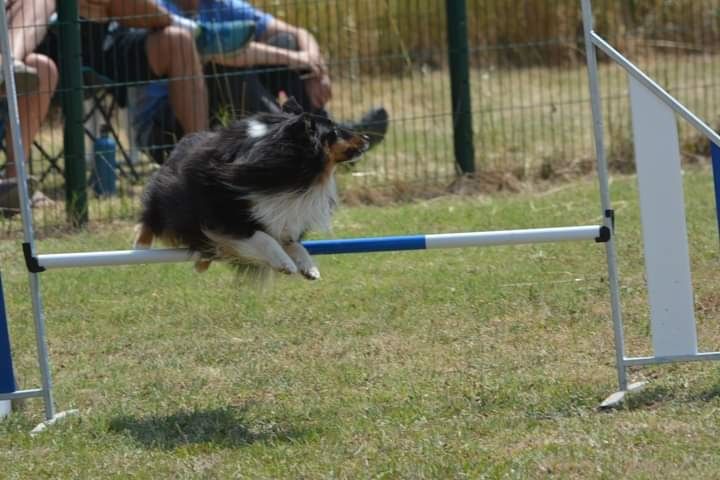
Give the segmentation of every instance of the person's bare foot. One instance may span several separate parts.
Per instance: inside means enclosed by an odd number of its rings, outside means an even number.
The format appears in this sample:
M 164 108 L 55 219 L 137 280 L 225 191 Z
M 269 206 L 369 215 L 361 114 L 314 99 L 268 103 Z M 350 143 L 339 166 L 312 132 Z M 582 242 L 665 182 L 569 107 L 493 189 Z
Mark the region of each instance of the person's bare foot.
M 54 206 L 56 202 L 42 192 L 37 190 L 31 197 L 31 206 L 34 208 L 46 208 Z

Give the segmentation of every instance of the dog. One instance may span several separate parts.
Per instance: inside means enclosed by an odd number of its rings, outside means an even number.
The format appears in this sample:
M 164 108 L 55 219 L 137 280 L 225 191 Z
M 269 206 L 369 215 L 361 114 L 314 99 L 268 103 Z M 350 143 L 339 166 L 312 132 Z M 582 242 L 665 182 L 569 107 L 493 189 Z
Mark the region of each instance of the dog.
M 155 238 L 170 246 L 187 248 L 192 252 L 196 271 L 205 272 L 214 260 L 226 261 L 242 270 L 259 270 L 262 274 L 274 271 L 290 274 L 298 273 L 310 280 L 320 279 L 320 272 L 301 241 L 308 230 L 329 230 L 332 215 L 337 205 L 337 193 L 334 173 L 338 165 L 357 160 L 369 147 L 368 137 L 343 128 L 329 119 L 304 112 L 294 99 L 288 99 L 279 113 L 253 115 L 216 130 L 191 134 L 184 137 L 150 180 L 143 194 L 140 221 L 136 229 L 135 249 L 151 248 Z

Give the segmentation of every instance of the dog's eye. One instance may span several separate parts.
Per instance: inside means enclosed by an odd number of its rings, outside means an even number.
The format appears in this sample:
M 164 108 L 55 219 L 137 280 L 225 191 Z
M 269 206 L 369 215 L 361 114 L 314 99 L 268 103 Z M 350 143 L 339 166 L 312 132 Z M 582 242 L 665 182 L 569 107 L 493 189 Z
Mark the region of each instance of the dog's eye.
M 333 143 L 337 142 L 338 134 L 336 129 L 331 129 L 333 130 L 328 131 L 325 136 L 325 142 L 328 143 Z

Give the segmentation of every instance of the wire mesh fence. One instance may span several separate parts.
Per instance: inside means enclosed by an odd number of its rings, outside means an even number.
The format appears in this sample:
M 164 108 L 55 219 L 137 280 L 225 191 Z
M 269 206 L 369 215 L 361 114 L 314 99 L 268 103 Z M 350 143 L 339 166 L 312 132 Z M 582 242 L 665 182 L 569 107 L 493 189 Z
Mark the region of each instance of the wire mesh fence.
M 135 218 L 145 180 L 165 158 L 178 138 L 187 133 L 228 123 L 239 116 L 276 109 L 284 97 L 295 96 L 309 110 L 374 133 L 377 145 L 357 164 L 338 173 L 343 192 L 405 188 L 418 193 L 447 186 L 458 176 L 453 140 L 454 113 L 451 91 L 451 52 L 458 52 L 447 40 L 463 17 L 448 19 L 448 11 L 461 5 L 467 24 L 470 106 L 475 168 L 487 189 L 508 187 L 508 182 L 566 177 L 591 170 L 593 152 L 579 1 L 439 0 L 84 0 L 53 3 L 49 0 L 6 0 L 19 87 L 19 101 L 30 152 L 29 169 L 34 180 L 36 223 L 41 232 L 68 226 L 68 214 L 86 203 L 89 220 L 100 222 Z M 716 124 L 720 0 L 595 0 L 597 30 L 709 123 Z M 611 164 L 620 169 L 632 169 L 626 75 L 607 62 L 600 67 Z M 19 228 L 12 188 L 13 159 L 3 155 L 4 179 L 0 184 L 3 230 L 13 232 Z M 685 154 L 698 157 L 706 153 L 689 130 L 682 126 Z

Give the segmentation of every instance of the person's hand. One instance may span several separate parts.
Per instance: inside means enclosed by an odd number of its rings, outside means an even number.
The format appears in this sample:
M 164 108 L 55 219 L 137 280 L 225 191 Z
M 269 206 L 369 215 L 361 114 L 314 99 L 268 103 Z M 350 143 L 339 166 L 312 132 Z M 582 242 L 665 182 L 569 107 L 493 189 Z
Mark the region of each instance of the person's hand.
M 332 91 L 330 79 L 326 73 L 321 76 L 314 76 L 305 80 L 306 93 L 307 93 L 311 104 L 314 108 L 319 109 L 324 107 L 332 97 Z
M 320 78 L 328 73 L 325 62 L 321 55 L 305 51 L 291 52 L 289 67 L 296 69 L 309 71 L 303 75 L 304 80 L 314 77 Z

